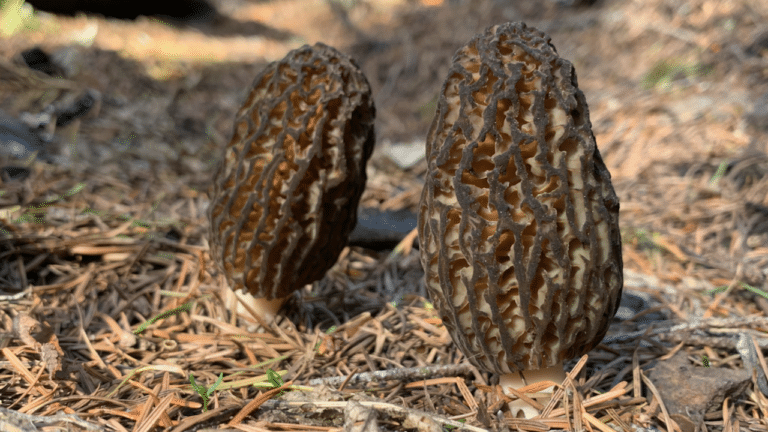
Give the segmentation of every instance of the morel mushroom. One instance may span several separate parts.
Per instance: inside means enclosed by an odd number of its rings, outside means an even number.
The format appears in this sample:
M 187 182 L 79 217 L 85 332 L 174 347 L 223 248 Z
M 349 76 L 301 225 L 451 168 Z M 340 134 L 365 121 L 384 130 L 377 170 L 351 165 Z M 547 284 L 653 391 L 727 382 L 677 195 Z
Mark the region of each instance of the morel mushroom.
M 447 78 L 442 87 L 435 116 L 425 145 L 428 168 L 420 205 L 419 232 L 421 259 L 426 275 L 426 285 L 438 312 L 456 344 L 476 367 L 499 374 L 502 387 L 521 387 L 538 381 L 564 381 L 563 361 L 587 353 L 601 341 L 619 304 L 623 281 L 620 233 L 618 223 L 619 203 L 592 134 L 586 99 L 578 87 L 573 65 L 559 56 L 547 35 L 522 23 L 509 23 L 488 28 L 457 51 Z M 526 418 L 538 412 L 519 400 L 512 406 L 515 417 L 520 406 Z
M 365 166 L 373 150 L 375 110 L 369 84 L 361 71 L 349 57 L 328 46 L 319 43 L 311 47 L 307 45 L 293 51 L 280 61 L 269 64 L 256 78 L 249 95 L 237 114 L 232 138 L 214 177 L 212 198 L 209 210 L 211 255 L 225 275 L 231 289 L 238 293 L 243 289 L 256 298 L 247 301 L 262 318 L 272 319 L 287 296 L 296 290 L 321 278 L 338 258 L 356 222 L 356 209 L 366 181 Z

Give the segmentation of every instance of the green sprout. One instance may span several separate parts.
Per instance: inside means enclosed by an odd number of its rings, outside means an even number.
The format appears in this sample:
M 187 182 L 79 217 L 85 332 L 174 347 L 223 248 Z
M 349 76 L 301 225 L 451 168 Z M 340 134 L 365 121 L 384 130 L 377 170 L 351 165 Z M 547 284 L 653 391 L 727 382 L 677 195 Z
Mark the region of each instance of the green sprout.
M 151 318 L 147 321 L 141 324 L 133 333 L 137 335 L 141 333 L 150 325 L 162 319 L 178 314 L 183 311 L 190 311 L 191 307 L 194 302 L 189 302 L 170 310 L 164 312 Z
M 324 334 L 329 335 L 337 330 L 337 326 L 332 326 L 324 332 L 326 333 Z M 322 342 L 323 341 L 318 341 L 315 346 L 314 348 L 315 352 L 318 352 L 320 346 Z
M 720 180 L 724 175 L 730 162 L 729 160 L 724 160 L 726 161 L 721 162 L 718 168 L 709 181 L 709 185 L 716 188 Z
M 268 390 L 275 388 L 275 382 L 279 383 L 281 379 L 274 378 L 274 380 L 270 382 L 268 374 L 265 374 L 261 376 L 229 381 L 219 386 L 217 390 L 224 391 L 222 390 L 234 389 L 251 386 Z M 311 387 L 292 385 L 289 387 L 294 390 L 312 391 L 315 390 Z M 287 373 L 287 369 L 280 371 L 272 371 L 281 377 Z M 244 372 L 236 372 L 230 376 L 232 377 Z M 257 366 L 254 365 L 249 367 L 250 370 Z
M 270 368 L 267 368 L 267 377 L 269 382 L 273 385 L 272 389 L 280 387 L 285 384 L 281 375 Z M 282 396 L 285 391 L 281 391 L 276 397 Z
M 194 390 L 199 394 L 203 401 L 203 412 L 207 411 L 211 396 L 215 390 L 221 383 L 223 380 L 223 373 L 220 373 L 219 377 L 215 383 L 211 387 L 207 389 L 204 385 L 197 385 L 195 381 L 194 376 L 190 373 L 190 382 Z
M 768 299 L 768 293 L 758 288 L 752 286 L 748 284 L 741 282 L 740 287 L 752 293 L 763 297 Z M 726 291 L 728 287 L 726 286 L 720 286 L 713 289 L 704 292 L 705 295 L 712 295 L 720 293 Z
M 687 63 L 677 60 L 671 60 L 667 59 L 659 62 L 652 67 L 644 76 L 642 80 L 643 87 L 647 89 L 657 87 L 666 90 L 670 89 L 673 81 L 683 78 L 688 78 L 709 75 L 712 71 L 713 67 L 704 65 L 700 63 Z
M 449 431 L 457 427 L 457 426 L 450 425 L 446 424 L 445 426 L 444 424 L 444 428 Z M 456 420 L 461 423 L 465 423 L 465 421 L 467 420 L 463 419 Z
M 137 335 L 141 333 L 150 325 L 162 319 L 172 316 L 176 315 L 184 311 L 188 312 L 196 302 L 197 300 L 193 301 L 190 301 L 170 310 L 163 312 L 156 316 L 141 324 L 133 333 Z M 165 294 L 172 295 L 176 295 L 179 293 L 174 293 L 162 292 Z M 204 299 L 210 297 L 207 295 L 200 298 L 200 299 Z
M 704 367 L 708 368 L 710 367 L 709 362 L 708 356 L 707 355 L 703 355 L 702 358 L 702 362 L 704 366 Z
M 622 230 L 622 242 L 635 244 L 639 250 L 643 251 L 649 260 L 654 261 L 658 259 L 660 254 L 666 249 L 659 245 L 658 239 L 662 236 L 659 232 L 650 231 L 640 228 L 637 229 L 630 229 Z

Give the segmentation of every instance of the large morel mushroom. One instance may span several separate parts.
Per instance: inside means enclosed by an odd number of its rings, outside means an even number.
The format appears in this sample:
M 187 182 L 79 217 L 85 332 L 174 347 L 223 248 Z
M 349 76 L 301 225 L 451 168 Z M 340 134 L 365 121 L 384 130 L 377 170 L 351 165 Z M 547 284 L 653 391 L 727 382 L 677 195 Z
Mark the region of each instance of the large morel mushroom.
M 222 270 L 232 291 L 246 290 L 255 298 L 247 301 L 260 317 L 272 319 L 285 298 L 294 291 L 321 278 L 338 258 L 356 222 L 357 206 L 366 182 L 365 166 L 373 150 L 375 110 L 369 85 L 364 75 L 349 57 L 328 46 L 319 43 L 291 51 L 284 59 L 270 64 L 257 76 L 247 99 L 236 115 L 233 136 L 216 171 L 209 211 L 211 256 Z
M 437 310 L 458 347 L 477 368 L 499 374 L 502 386 L 518 387 L 547 379 L 559 383 L 564 379 L 563 362 L 592 350 L 602 339 L 618 306 L 623 283 L 620 233 L 618 223 L 619 203 L 592 134 L 586 99 L 578 87 L 573 65 L 559 56 L 547 35 L 520 22 L 492 26 L 457 51 L 447 78 L 442 87 L 436 114 L 427 137 L 426 152 L 428 167 L 419 216 L 420 257 L 426 274 L 426 285 Z M 519 400 L 512 404 L 513 415 L 533 416 L 537 412 Z

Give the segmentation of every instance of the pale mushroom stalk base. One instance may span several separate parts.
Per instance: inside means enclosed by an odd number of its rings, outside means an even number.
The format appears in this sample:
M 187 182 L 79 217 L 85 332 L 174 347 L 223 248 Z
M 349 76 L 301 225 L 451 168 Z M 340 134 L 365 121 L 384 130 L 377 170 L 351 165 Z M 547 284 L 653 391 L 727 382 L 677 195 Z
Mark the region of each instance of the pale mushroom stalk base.
M 276 319 L 278 311 L 289 297 L 276 298 L 268 301 L 265 297 L 255 297 L 246 291 L 240 290 L 235 291 L 228 287 L 224 288 L 225 300 L 225 304 L 232 306 L 236 305 L 237 314 L 243 314 L 247 316 L 251 315 L 249 308 L 255 313 L 267 324 L 271 324 Z M 244 304 L 248 306 L 248 308 L 244 307 Z
M 506 389 L 510 386 L 516 390 L 535 383 L 546 381 L 551 381 L 560 384 L 564 382 L 566 377 L 562 361 L 554 366 L 536 370 L 529 370 L 501 375 L 499 379 L 499 384 L 502 388 L 505 394 L 516 397 Z M 540 414 L 538 410 L 520 399 L 516 399 L 508 404 L 511 413 L 514 418 L 523 418 L 530 419 Z M 556 387 L 550 387 L 539 393 L 553 393 Z M 538 399 L 537 401 L 545 405 L 549 402 L 545 400 Z

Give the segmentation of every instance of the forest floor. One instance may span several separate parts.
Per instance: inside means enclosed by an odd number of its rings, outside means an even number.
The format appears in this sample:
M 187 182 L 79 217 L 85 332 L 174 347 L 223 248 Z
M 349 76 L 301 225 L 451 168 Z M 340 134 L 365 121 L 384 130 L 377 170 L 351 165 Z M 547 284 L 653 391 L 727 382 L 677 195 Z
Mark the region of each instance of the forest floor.
M 761 0 L 599 0 L 590 6 L 492 0 L 215 0 L 216 14 L 188 20 L 141 16 L 133 21 L 94 15 L 17 14 L 0 8 L 0 116 L 16 120 L 44 119 L 49 161 L 34 161 L 25 180 L 0 182 L 0 430 L 177 430 L 307 431 L 580 430 L 758 431 L 768 429 L 768 398 L 761 392 L 766 366 L 761 350 L 748 350 L 751 341 L 768 350 L 768 3 Z M 258 71 L 300 45 L 321 41 L 353 56 L 371 83 L 376 106 L 376 149 L 370 163 L 362 207 L 416 212 L 426 167 L 422 153 L 439 92 L 455 50 L 489 25 L 520 20 L 549 34 L 560 55 L 573 63 L 588 102 L 594 134 L 620 200 L 626 299 L 604 342 L 584 358 L 567 363 L 574 382 L 538 420 L 510 419 L 490 375 L 469 365 L 429 306 L 417 251 L 407 240 L 392 251 L 350 246 L 326 277 L 296 294 L 280 324 L 259 332 L 248 331 L 253 320 L 228 309 L 218 293 L 223 280 L 208 256 L 206 211 L 211 174 L 232 132 L 233 118 Z M 52 55 L 59 68 L 52 77 L 23 66 L 19 53 L 35 46 Z M 87 99 L 93 106 L 87 114 L 57 128 L 51 120 L 51 105 L 58 112 Z M 166 311 L 175 310 L 138 332 L 139 326 Z M 190 377 L 212 392 L 192 388 Z M 207 411 L 201 393 L 211 398 Z

